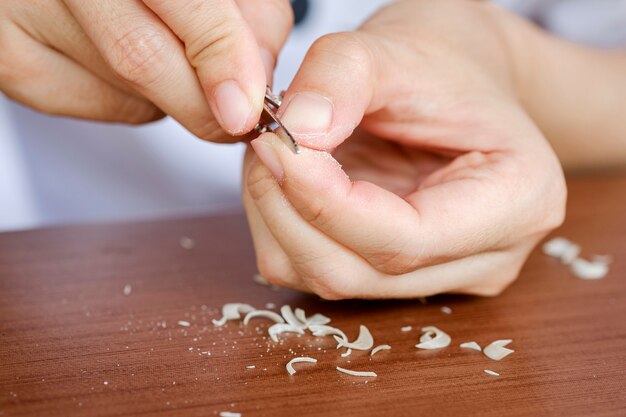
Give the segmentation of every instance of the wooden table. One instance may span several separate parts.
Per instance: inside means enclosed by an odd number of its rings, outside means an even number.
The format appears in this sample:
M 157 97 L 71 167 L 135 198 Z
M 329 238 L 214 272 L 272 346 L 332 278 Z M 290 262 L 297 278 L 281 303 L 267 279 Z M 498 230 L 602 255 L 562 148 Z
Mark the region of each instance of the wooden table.
M 609 275 L 601 281 L 583 281 L 573 277 L 565 267 L 535 250 L 516 283 L 496 299 L 441 295 L 427 301 L 331 302 L 286 290 L 275 291 L 252 282 L 255 265 L 246 225 L 242 215 L 133 224 L 65 227 L 0 235 L 0 416 L 212 416 L 224 411 L 241 412 L 243 416 L 381 416 L 626 415 L 626 175 L 571 178 L 568 222 L 556 233 L 581 243 L 585 254 L 606 253 L 616 256 Z M 267 321 L 258 320 L 246 327 L 234 321 L 219 329 L 210 323 L 225 302 L 248 302 L 261 309 L 268 303 L 287 304 L 327 315 L 353 339 L 361 322 L 370 328 L 377 344 L 389 343 L 393 348 L 372 356 L 358 351 L 343 359 L 331 338 L 286 335 L 278 345 L 266 340 Z M 474 340 L 483 346 L 496 339 L 512 338 L 514 353 L 498 363 L 479 353 L 458 348 L 460 342 Z M 451 346 L 434 352 L 415 349 L 423 325 L 437 325 L 453 337 Z M 293 377 L 286 373 L 285 364 L 295 354 L 316 357 L 318 364 L 301 364 Z M 337 373 L 336 366 L 377 372 L 377 378 L 359 378 Z M 180 239 L 186 235 L 196 241 L 193 249 L 181 248 Z M 500 373 L 499 377 L 484 374 L 485 368 Z M 122 293 L 127 283 L 133 288 L 129 296 Z M 450 306 L 452 314 L 443 314 L 441 306 Z M 413 326 L 413 331 L 401 332 L 402 326 Z M 189 328 L 176 324 L 188 320 Z

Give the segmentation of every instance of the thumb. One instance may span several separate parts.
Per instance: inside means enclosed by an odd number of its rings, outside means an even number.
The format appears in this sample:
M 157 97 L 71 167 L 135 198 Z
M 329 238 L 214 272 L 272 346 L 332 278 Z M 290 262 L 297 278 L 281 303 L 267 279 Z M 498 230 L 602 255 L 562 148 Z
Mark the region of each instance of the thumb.
M 346 139 L 359 124 L 364 115 L 381 107 L 385 99 L 382 94 L 385 90 L 378 84 L 382 80 L 387 79 L 380 65 L 383 49 L 376 46 L 377 42 L 368 34 L 361 32 L 346 32 L 326 35 L 318 39 L 310 48 L 298 72 L 286 93 L 278 115 L 285 126 L 299 142 L 306 147 L 319 150 L 326 150 L 334 148 Z

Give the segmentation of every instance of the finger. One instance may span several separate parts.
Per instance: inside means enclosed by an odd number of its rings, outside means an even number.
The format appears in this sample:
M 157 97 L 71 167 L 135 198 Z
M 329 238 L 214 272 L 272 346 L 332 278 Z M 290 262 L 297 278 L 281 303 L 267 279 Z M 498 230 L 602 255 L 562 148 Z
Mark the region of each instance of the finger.
M 144 5 L 137 1 L 64 0 L 71 12 L 97 48 L 99 52 L 117 76 L 129 83 L 139 92 L 197 136 L 204 139 L 219 142 L 233 141 L 219 127 L 204 96 L 194 70 L 188 62 L 179 39 Z
M 0 89 L 10 97 L 37 110 L 51 114 L 94 120 L 130 123 L 144 123 L 161 117 L 161 112 L 150 103 L 128 94 L 103 81 L 61 54 L 42 45 L 17 28 L 11 29 L 5 26 L 5 30 L 12 31 L 11 36 L 4 37 L 11 39 L 11 45 L 0 45 L 3 57 L 7 65 L 0 64 Z M 30 52 L 24 55 L 25 50 Z
M 287 39 L 292 28 L 294 19 L 293 10 L 288 0 L 236 0 L 242 15 L 254 35 L 259 47 L 265 70 L 267 84 L 271 86 L 274 71 L 279 53 Z M 268 22 L 271 22 L 271 30 L 268 26 Z
M 306 287 L 294 270 L 289 259 L 272 234 L 266 225 L 248 191 L 244 181 L 242 192 L 242 198 L 248 221 L 251 233 L 257 261 L 257 266 L 260 274 L 273 284 L 296 289 L 306 290 Z M 252 162 L 256 157 L 252 151 L 247 149 L 244 159 L 244 165 L 243 178 L 246 179 Z
M 14 18 L 19 25 L 34 39 L 47 46 L 60 52 L 75 61 L 80 65 L 113 86 L 132 95 L 143 98 L 140 94 L 116 75 L 106 63 L 92 42 L 72 15 L 64 2 L 49 2 L 45 13 L 41 13 L 40 7 L 22 7 Z
M 486 296 L 494 296 L 499 294 L 516 279 L 528 255 L 534 244 L 524 244 L 510 251 L 496 251 L 482 253 L 448 262 L 419 269 L 415 271 L 396 276 L 387 276 L 375 281 L 370 288 L 369 295 L 365 298 L 401 298 L 426 297 L 443 293 L 456 293 Z
M 288 151 L 275 135 L 263 135 L 251 143 L 257 155 L 279 180 L 283 191 L 287 199 L 304 219 L 327 235 L 353 250 L 372 264 L 376 268 L 387 273 L 400 273 L 414 270 L 415 263 L 414 259 L 419 252 L 413 236 L 420 222 L 417 212 L 405 200 L 371 183 L 363 181 L 351 182 L 334 159 L 328 153 L 305 149 L 295 158 L 291 158 L 283 152 Z M 396 270 L 399 266 L 408 268 L 400 271 Z
M 266 85 L 266 80 L 263 62 L 255 38 L 233 0 L 191 0 L 180 2 L 157 0 L 143 0 L 184 43 L 187 59 L 195 69 L 213 113 L 226 131 L 234 135 L 247 133 L 254 128 L 260 117 Z
M 489 151 L 506 145 L 483 132 L 495 130 L 492 122 L 505 114 L 508 110 L 499 93 L 494 93 L 492 85 L 482 79 L 472 80 L 473 100 L 447 96 L 448 84 L 435 84 L 430 80 L 442 78 L 440 66 L 428 66 L 429 61 L 409 46 L 388 40 L 379 34 L 371 33 L 364 29 L 356 32 L 336 33 L 321 37 L 309 49 L 300 68 L 285 95 L 278 116 L 299 143 L 312 149 L 331 150 L 351 135 L 354 129 L 360 125 L 370 132 L 390 140 L 414 146 L 417 144 L 431 148 L 457 151 L 474 150 Z M 440 112 L 442 108 L 456 110 L 454 123 L 442 124 Z M 481 113 L 466 111 L 478 106 L 486 110 Z M 481 125 L 482 130 L 471 135 L 467 131 Z M 454 82 L 467 84 L 466 79 Z M 450 75 L 444 74 L 447 83 Z M 452 75 L 457 75 L 459 71 L 452 71 Z
M 377 64 L 383 60 L 378 51 L 371 47 L 372 43 L 364 40 L 365 34 L 355 33 L 339 33 L 324 36 L 316 41 L 308 51 L 300 68 L 285 95 L 279 114 L 283 123 L 301 144 L 314 149 L 328 150 L 336 146 L 349 136 L 361 120 L 364 114 L 376 105 L 375 100 L 381 100 L 373 95 L 378 92 L 377 81 L 385 77 L 380 73 L 385 70 Z
M 445 169 L 435 173 L 441 175 L 440 183 L 429 184 L 404 199 L 369 182 L 363 181 L 351 182 L 330 154 L 306 149 L 299 155 L 294 155 L 273 135 L 263 135 L 251 143 L 259 157 L 281 181 L 281 187 L 287 199 L 304 219 L 327 235 L 359 254 L 375 268 L 385 273 L 395 275 L 409 272 L 422 267 L 468 256 L 495 247 L 503 247 L 519 238 L 520 220 L 528 217 L 523 210 L 534 210 L 526 204 L 512 204 L 519 186 L 511 187 L 511 180 L 502 180 L 511 168 L 504 167 L 497 156 L 486 156 L 478 153 L 468 154 L 459 158 Z M 524 233 L 537 227 L 529 224 Z
M 488 252 L 394 276 L 387 275 L 375 270 L 364 260 L 311 225 L 287 202 L 279 184 L 268 169 L 257 161 L 253 161 L 245 178 L 249 195 L 266 225 L 289 257 L 294 268 L 307 286 L 323 298 L 332 299 L 359 298 L 407 298 L 428 296 L 444 292 L 456 292 L 483 295 L 496 295 L 515 279 L 526 257 L 533 246 L 533 242 L 523 244 L 513 250 Z
M 286 200 L 280 188 L 270 171 L 255 157 L 251 162 L 248 174 L 244 178 L 251 201 L 256 208 L 263 221 L 287 256 L 295 271 L 308 288 L 324 298 L 335 299 L 359 297 L 364 294 L 375 277 L 375 273 L 366 262 L 342 247 L 306 222 Z

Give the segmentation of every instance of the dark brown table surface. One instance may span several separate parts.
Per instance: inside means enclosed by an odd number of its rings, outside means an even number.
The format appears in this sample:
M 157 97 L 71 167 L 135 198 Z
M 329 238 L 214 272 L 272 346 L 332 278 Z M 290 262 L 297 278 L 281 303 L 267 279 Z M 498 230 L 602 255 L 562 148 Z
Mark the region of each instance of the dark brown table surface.
M 535 250 L 515 284 L 499 297 L 436 296 L 426 301 L 353 301 L 331 302 L 288 290 L 275 291 L 252 282 L 256 267 L 245 220 L 241 215 L 118 225 L 73 226 L 24 232 L 0 234 L 0 416 L 92 416 L 135 415 L 158 416 L 214 416 L 223 411 L 241 412 L 243 416 L 295 416 L 586 415 L 626 416 L 626 174 L 569 179 L 570 193 L 567 222 L 557 233 L 582 244 L 584 254 L 611 254 L 616 258 L 606 279 L 585 282 L 572 276 L 566 267 Z M 360 323 L 369 326 L 377 344 L 389 343 L 393 348 L 373 356 L 358 351 L 342 359 L 332 339 L 287 335 L 279 345 L 266 339 L 267 322 L 259 320 L 246 327 L 234 321 L 219 329 L 210 323 L 225 302 L 248 302 L 261 309 L 266 303 L 287 304 L 327 315 L 353 339 Z M 498 362 L 458 347 L 459 343 L 473 339 L 483 346 L 494 340 L 511 338 L 515 353 Z M 423 325 L 437 325 L 453 337 L 451 346 L 434 352 L 415 349 Z M 303 364 L 292 378 L 286 372 L 285 363 L 296 354 L 317 357 L 318 364 Z M 335 366 L 378 372 L 377 378 L 359 378 L 337 373 Z M 183 249 L 179 242 L 184 235 L 194 239 L 194 249 Z M 133 287 L 130 296 L 122 293 L 126 283 Z M 485 368 L 501 373 L 499 377 L 486 375 Z M 176 324 L 180 320 L 190 321 L 188 329 Z M 453 309 L 449 316 L 440 310 L 443 305 Z M 413 325 L 411 332 L 400 332 L 401 326 Z

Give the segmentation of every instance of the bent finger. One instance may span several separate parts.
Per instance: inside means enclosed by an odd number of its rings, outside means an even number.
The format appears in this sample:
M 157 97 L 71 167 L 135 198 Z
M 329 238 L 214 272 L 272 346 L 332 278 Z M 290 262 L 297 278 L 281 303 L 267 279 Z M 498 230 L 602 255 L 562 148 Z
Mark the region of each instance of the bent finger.
M 142 3 L 135 1 L 64 0 L 70 10 L 116 75 L 132 85 L 135 89 L 165 112 L 173 117 L 194 134 L 203 139 L 219 142 L 233 142 L 232 138 L 219 127 L 203 94 L 202 89 L 194 70 L 188 61 L 180 41 L 159 18 Z
M 1 89 L 10 97 L 37 110 L 50 114 L 94 120 L 129 123 L 143 123 L 163 117 L 161 111 L 150 103 L 124 92 L 109 84 L 58 52 L 47 48 L 16 28 L 14 36 L 11 37 L 13 46 L 8 46 L 3 53 L 11 63 L 0 70 Z M 29 50 L 30 54 L 23 54 L 23 50 Z
M 370 289 L 370 298 L 407 298 L 426 297 L 443 293 L 451 293 L 468 294 L 484 296 L 494 296 L 499 294 L 517 278 L 527 256 L 534 244 L 525 244 L 509 251 L 495 251 L 482 253 L 440 264 L 426 267 L 400 275 L 392 276 L 384 276 L 372 283 Z
M 143 0 L 146 5 L 163 20 L 184 44 L 186 58 L 196 71 L 208 103 L 223 129 L 233 135 L 240 135 L 248 132 L 254 128 L 260 117 L 266 85 L 266 80 L 263 62 L 255 38 L 233 0 L 189 0 L 182 2 L 155 0 Z
M 367 181 L 351 181 L 332 157 L 328 153 L 304 149 L 300 155 L 295 155 L 281 143 L 275 135 L 265 134 L 251 143 L 255 151 L 279 180 L 284 195 L 302 217 L 324 233 L 363 257 L 375 268 L 387 274 L 397 275 L 430 265 L 442 263 L 511 244 L 527 233 L 539 233 L 543 230 L 519 227 L 532 219 L 523 212 L 531 210 L 524 202 L 513 203 L 516 187 L 511 187 L 515 180 L 501 180 L 511 174 L 511 165 L 505 164 L 499 155 L 467 154 L 431 176 L 420 189 L 404 198 Z
M 252 161 L 256 157 L 252 151 L 248 149 L 244 157 L 243 174 L 244 183 L 242 187 L 242 199 L 253 241 L 259 273 L 267 279 L 270 283 L 296 289 L 306 290 L 306 286 L 302 282 L 298 275 L 294 270 L 288 257 L 280 245 L 275 239 L 258 210 L 245 184 L 245 178 L 247 178 Z
M 415 234 L 420 224 L 420 217 L 414 208 L 404 200 L 391 192 L 366 181 L 351 182 L 339 165 L 328 153 L 305 149 L 298 155 L 289 155 L 290 150 L 273 134 L 264 134 L 252 142 L 252 146 L 259 157 L 279 180 L 280 186 L 286 197 L 303 219 L 333 239 L 352 250 L 368 261 L 375 268 L 386 273 L 397 274 L 415 269 L 415 259 L 419 253 L 419 246 L 416 242 Z
M 531 239 L 510 249 L 485 252 L 399 274 L 385 274 L 375 269 L 365 260 L 305 220 L 297 210 L 285 199 L 284 184 L 290 180 L 285 176 L 282 188 L 266 166 L 260 164 L 252 166 L 246 180 L 250 194 L 265 222 L 290 258 L 293 265 L 308 286 L 323 297 L 332 299 L 349 298 L 407 298 L 427 296 L 445 292 L 454 292 L 484 295 L 496 295 L 516 278 L 526 257 L 536 242 Z M 369 240 L 379 232 L 370 230 Z
M 293 267 L 307 287 L 322 297 L 329 299 L 354 298 L 363 296 L 377 275 L 365 261 L 325 235 L 303 219 L 300 215 L 286 200 L 277 182 L 270 171 L 256 158 L 251 165 L 250 170 L 245 179 L 247 188 L 253 202 L 268 228 L 288 256 Z

